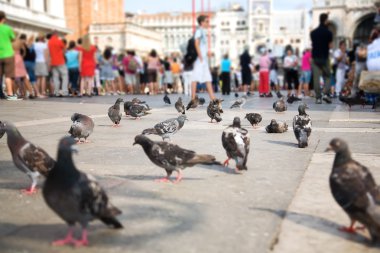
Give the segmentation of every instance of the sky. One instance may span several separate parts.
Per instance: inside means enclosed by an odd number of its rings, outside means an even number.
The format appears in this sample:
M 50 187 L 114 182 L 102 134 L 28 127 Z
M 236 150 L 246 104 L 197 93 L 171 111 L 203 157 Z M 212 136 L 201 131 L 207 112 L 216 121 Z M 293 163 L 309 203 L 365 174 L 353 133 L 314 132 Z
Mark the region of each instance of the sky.
M 125 11 L 134 13 L 142 11 L 146 13 L 166 12 L 185 11 L 191 11 L 191 4 L 192 0 L 125 0 Z M 310 8 L 312 7 L 312 0 L 273 0 L 273 6 L 275 10 L 287 10 L 296 9 L 301 7 Z M 247 4 L 247 0 L 210 0 L 211 5 L 211 9 L 215 10 L 228 7 L 230 3 L 238 3 L 242 5 L 246 10 Z M 199 11 L 201 7 L 201 0 L 196 0 L 196 7 Z M 205 9 L 207 8 L 207 4 L 209 0 L 204 0 Z

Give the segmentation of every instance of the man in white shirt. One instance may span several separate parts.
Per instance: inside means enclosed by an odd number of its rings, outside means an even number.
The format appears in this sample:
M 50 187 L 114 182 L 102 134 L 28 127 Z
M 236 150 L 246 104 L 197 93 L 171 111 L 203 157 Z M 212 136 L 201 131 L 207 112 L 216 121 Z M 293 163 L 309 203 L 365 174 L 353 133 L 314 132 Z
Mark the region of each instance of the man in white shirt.
M 348 59 L 347 60 L 346 48 L 346 44 L 344 40 L 341 40 L 339 44 L 339 48 L 335 50 L 334 55 L 335 64 L 337 65 L 336 76 L 336 84 L 335 91 L 337 95 L 339 95 L 345 83 L 345 75 L 347 63 Z
M 196 88 L 197 82 L 202 83 L 206 83 L 206 87 L 211 100 L 215 99 L 211 83 L 212 79 L 209 66 L 208 59 L 209 52 L 208 51 L 208 45 L 206 29 L 208 28 L 209 24 L 209 18 L 204 15 L 200 15 L 197 19 L 199 26 L 195 33 L 194 38 L 195 42 L 195 46 L 197 53 L 197 58 L 194 65 L 192 76 L 192 90 L 191 94 L 193 100 L 196 94 Z

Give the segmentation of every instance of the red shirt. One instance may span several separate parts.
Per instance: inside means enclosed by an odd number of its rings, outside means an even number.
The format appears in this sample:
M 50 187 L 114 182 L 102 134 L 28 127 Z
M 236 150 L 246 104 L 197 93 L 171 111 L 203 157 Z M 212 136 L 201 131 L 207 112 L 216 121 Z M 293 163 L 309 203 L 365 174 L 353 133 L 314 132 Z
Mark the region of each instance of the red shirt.
M 53 66 L 57 66 L 64 65 L 65 63 L 64 55 L 65 47 L 64 43 L 59 39 L 57 35 L 53 35 L 50 39 L 48 43 L 48 45 L 50 56 L 50 64 Z

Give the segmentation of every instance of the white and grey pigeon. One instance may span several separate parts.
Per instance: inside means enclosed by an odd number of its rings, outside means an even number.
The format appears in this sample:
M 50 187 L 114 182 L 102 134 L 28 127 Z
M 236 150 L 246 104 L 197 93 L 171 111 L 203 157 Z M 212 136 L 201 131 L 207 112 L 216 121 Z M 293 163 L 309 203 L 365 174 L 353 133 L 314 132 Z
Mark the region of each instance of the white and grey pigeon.
M 280 99 L 273 103 L 273 109 L 277 112 L 283 112 L 287 110 L 287 106 L 285 102 L 283 97 L 280 98 Z
M 211 101 L 210 102 L 207 108 L 207 114 L 210 118 L 211 119 L 210 123 L 214 122 L 212 121 L 215 120 L 216 120 L 217 123 L 222 121 L 221 114 L 223 112 L 220 107 L 221 107 L 221 102 L 218 102 L 221 100 L 216 99 Z
M 249 134 L 247 130 L 241 127 L 240 117 L 234 117 L 233 124 L 228 127 L 223 131 L 222 136 L 222 144 L 225 150 L 226 150 L 227 158 L 224 162 L 224 166 L 227 166 L 229 164 L 229 160 L 231 159 L 235 160 L 236 164 L 236 172 L 243 170 L 247 170 L 247 165 L 246 167 L 249 152 L 250 148 L 250 138 Z
M 187 119 L 186 115 L 182 115 L 176 118 L 172 118 L 164 121 L 157 124 L 152 128 L 150 128 L 143 130 L 142 134 L 146 135 L 153 134 L 161 136 L 163 140 L 167 139 L 171 140 L 170 137 L 176 133 L 182 128 L 184 124 Z
M 182 101 L 182 99 L 183 98 L 179 97 L 175 104 L 175 106 L 176 110 L 180 113 L 185 114 L 185 107 Z
M 13 161 L 16 167 L 20 170 L 28 175 L 32 181 L 30 188 L 22 191 L 26 194 L 31 194 L 36 193 L 36 186 L 40 175 L 47 176 L 53 167 L 55 163 L 54 159 L 49 156 L 42 148 L 36 146 L 30 142 L 23 138 L 23 137 L 18 130 L 12 123 L 8 122 L 0 122 L 0 137 L 7 133 L 7 143 L 12 156 Z
M 111 106 L 108 110 L 108 115 L 110 119 L 113 123 L 113 126 L 111 127 L 118 127 L 120 123 L 122 115 L 122 114 L 120 111 L 120 103 L 124 102 L 122 98 L 118 98 L 113 106 Z
M 72 124 L 68 132 L 69 133 L 70 133 L 73 138 L 78 138 L 78 143 L 81 143 L 81 138 L 84 138 L 84 142 L 87 143 L 87 139 L 91 133 L 92 133 L 94 128 L 94 124 L 93 120 L 89 117 L 85 115 L 77 113 L 75 113 L 71 116 Z
M 330 190 L 335 200 L 346 213 L 349 217 L 351 222 L 349 227 L 344 227 L 338 228 L 342 231 L 350 233 L 355 233 L 358 228 L 355 228 L 355 223 L 358 222 L 364 225 L 370 233 L 373 243 L 380 243 L 380 188 L 376 183 L 369 169 L 353 159 L 350 152 L 348 145 L 344 140 L 337 138 L 331 140 L 329 146 L 325 151 L 333 151 L 336 153 L 329 180 L 330 182 Z
M 54 241 L 53 245 L 61 246 L 60 245 L 72 244 L 76 246 L 86 246 L 89 244 L 87 236 L 87 227 L 89 222 L 93 220 L 98 219 L 108 226 L 117 229 L 123 228 L 122 224 L 114 217 L 122 213 L 120 210 L 111 204 L 105 191 L 94 178 L 78 170 L 74 164 L 72 157 L 72 153 L 76 150 L 73 145 L 77 142 L 71 137 L 65 137 L 60 140 L 58 149 L 57 162 L 47 177 L 43 189 L 43 196 L 48 206 L 61 218 L 68 224 L 69 228 L 67 235 L 64 239 Z M 74 229 L 77 222 L 82 226 L 81 240 L 78 240 L 73 237 Z
M 299 114 L 294 117 L 293 120 L 293 130 L 296 138 L 298 142 L 298 147 L 300 148 L 304 148 L 308 146 L 308 140 L 310 136 L 312 129 L 312 122 L 310 116 L 306 113 L 305 109 L 309 109 L 305 103 L 303 103 L 299 105 L 298 110 Z
M 220 165 L 216 160 L 214 156 L 205 154 L 199 155 L 194 152 L 190 150 L 184 149 L 176 145 L 166 142 L 155 142 L 151 140 L 145 135 L 136 135 L 134 145 L 138 144 L 141 145 L 145 153 L 152 162 L 156 165 L 165 169 L 167 176 L 157 181 L 164 182 L 170 182 L 170 177 L 173 171 L 177 171 L 177 177 L 175 181 L 177 183 L 181 181 L 182 177 L 182 170 L 187 167 L 191 167 L 198 164 L 211 165 L 217 164 Z
M 286 122 L 277 121 L 274 119 L 272 119 L 269 125 L 265 128 L 267 133 L 283 133 L 287 131 L 288 129 L 288 124 L 287 126 Z
M 169 104 L 170 106 L 171 102 L 170 99 L 167 93 L 166 92 L 164 97 L 163 98 L 163 102 L 164 100 L 165 104 Z
M 245 95 L 235 101 L 231 106 L 230 109 L 234 108 L 238 108 L 242 109 L 242 108 L 245 104 L 247 101 L 247 96 Z

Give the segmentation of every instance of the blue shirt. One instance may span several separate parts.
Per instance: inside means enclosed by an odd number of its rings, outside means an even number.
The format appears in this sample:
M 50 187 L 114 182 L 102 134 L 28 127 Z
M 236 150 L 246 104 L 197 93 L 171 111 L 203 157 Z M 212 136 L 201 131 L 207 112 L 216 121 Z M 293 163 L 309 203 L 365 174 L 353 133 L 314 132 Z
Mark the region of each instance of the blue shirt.
M 76 50 L 68 50 L 65 55 L 66 59 L 66 65 L 68 69 L 79 68 L 79 52 Z
M 230 72 L 231 65 L 231 61 L 228 59 L 223 59 L 221 63 L 221 72 Z

